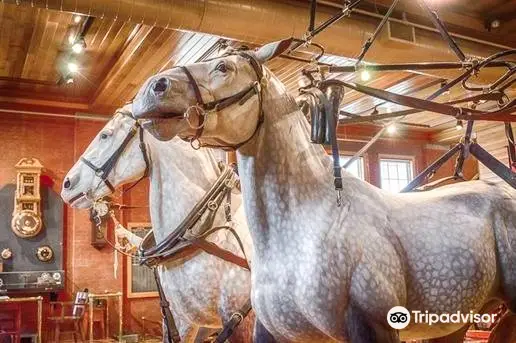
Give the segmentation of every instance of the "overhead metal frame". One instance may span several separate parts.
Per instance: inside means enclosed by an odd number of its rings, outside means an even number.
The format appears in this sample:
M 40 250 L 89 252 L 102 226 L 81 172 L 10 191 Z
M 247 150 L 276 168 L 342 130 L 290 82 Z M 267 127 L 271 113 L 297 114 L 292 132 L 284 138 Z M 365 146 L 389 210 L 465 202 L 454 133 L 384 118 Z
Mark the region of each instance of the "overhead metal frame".
M 511 123 L 516 121 L 516 99 L 509 99 L 504 92 L 516 82 L 516 63 L 503 59 L 516 53 L 516 49 L 505 50 L 484 59 L 476 59 L 468 58 L 450 34 L 436 12 L 431 9 L 425 0 L 418 0 L 419 5 L 427 14 L 435 27 L 459 60 L 459 62 L 428 62 L 393 64 L 363 65 L 361 62 L 396 7 L 398 0 L 394 0 L 371 37 L 366 40 L 354 66 L 337 66 L 318 63 L 319 57 L 307 62 L 317 64 L 317 68 L 303 70 L 303 74 L 310 80 L 311 84 L 303 88 L 317 87 L 320 81 L 311 74 L 320 74 L 323 81 L 327 74 L 356 72 L 360 70 L 388 71 L 413 70 L 443 70 L 460 69 L 465 70 L 458 77 L 446 83 L 425 99 L 421 99 L 369 87 L 363 85 L 338 81 L 344 86 L 371 96 L 412 108 L 408 110 L 364 116 L 343 113 L 349 117 L 338 121 L 343 124 L 369 122 L 394 118 L 348 161 L 347 166 L 361 155 L 380 138 L 388 125 L 399 122 L 407 115 L 427 111 L 435 112 L 454 117 L 458 120 L 466 120 L 468 124 L 462 141 L 433 163 L 414 179 L 403 191 L 411 191 L 432 177 L 436 170 L 458 152 L 454 175 L 450 178 L 463 178 L 462 170 L 464 161 L 469 154 L 475 156 L 478 160 L 513 187 L 516 188 L 516 149 Z M 485 120 L 505 123 L 508 142 L 509 168 L 488 153 L 471 138 L 474 120 Z M 304 38 L 293 43 L 287 55 L 301 46 L 311 44 L 312 38 L 334 23 L 350 13 L 359 4 L 360 0 L 345 3 L 341 13 L 340 12 L 315 28 L 316 0 L 311 0 L 309 26 Z M 501 68 L 508 70 L 493 83 L 480 87 L 469 85 L 468 80 L 485 68 Z M 459 83 L 465 90 L 481 93 L 442 104 L 432 101 Z M 475 107 L 481 102 L 494 102 L 499 108 L 494 111 L 483 111 L 473 108 L 452 106 L 468 102 Z

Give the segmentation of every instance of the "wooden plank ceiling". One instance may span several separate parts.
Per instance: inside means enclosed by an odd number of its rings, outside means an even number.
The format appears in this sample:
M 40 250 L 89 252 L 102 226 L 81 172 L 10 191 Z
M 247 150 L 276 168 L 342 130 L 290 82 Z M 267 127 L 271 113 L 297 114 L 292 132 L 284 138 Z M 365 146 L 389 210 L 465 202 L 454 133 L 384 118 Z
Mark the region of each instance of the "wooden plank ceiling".
M 173 66 L 191 63 L 208 54 L 215 52 L 222 38 L 206 34 L 180 31 L 107 19 L 95 18 L 84 36 L 87 46 L 84 53 L 76 56 L 71 55 L 70 42 L 79 35 L 86 17 L 76 18 L 72 14 L 28 7 L 8 5 L 0 2 L 0 108 L 46 106 L 55 111 L 74 113 L 78 111 L 102 114 L 108 114 L 132 98 L 143 81 L 151 75 Z M 357 73 L 336 76 L 344 80 L 359 82 L 398 93 L 424 97 L 435 91 L 444 80 L 434 76 L 406 72 L 372 73 L 370 81 L 362 81 Z M 511 30 L 513 18 L 506 13 L 516 13 L 516 1 L 492 0 L 472 3 L 466 0 L 451 0 L 442 2 L 462 15 L 471 14 L 473 24 L 496 18 L 507 22 L 502 30 Z M 448 144 L 458 139 L 459 132 L 454 129 L 455 120 L 433 113 L 422 113 L 406 117 L 404 121 L 426 127 L 433 135 L 435 142 Z M 403 108 L 349 90 L 341 106 L 344 111 L 360 114 L 370 114 L 376 106 L 379 112 L 396 111 Z M 269 63 L 269 68 L 284 82 L 291 93 L 296 95 L 301 76 L 300 71 L 306 64 L 288 59 L 279 58 Z M 70 56 L 75 59 L 80 68 L 73 84 L 58 83 L 62 76 L 59 71 Z M 341 56 L 324 56 L 322 61 L 339 65 L 352 65 L 355 60 Z M 460 89 L 455 89 L 439 98 L 444 101 L 461 98 L 466 94 Z M 404 1 L 408 14 L 415 13 L 410 2 Z M 479 128 L 489 130 L 493 124 L 481 124 Z M 391 1 L 377 0 L 379 5 L 389 5 Z M 447 13 L 445 17 L 453 18 L 459 14 Z M 246 44 L 241 42 L 228 41 L 232 45 Z M 306 53 L 299 53 L 306 57 Z

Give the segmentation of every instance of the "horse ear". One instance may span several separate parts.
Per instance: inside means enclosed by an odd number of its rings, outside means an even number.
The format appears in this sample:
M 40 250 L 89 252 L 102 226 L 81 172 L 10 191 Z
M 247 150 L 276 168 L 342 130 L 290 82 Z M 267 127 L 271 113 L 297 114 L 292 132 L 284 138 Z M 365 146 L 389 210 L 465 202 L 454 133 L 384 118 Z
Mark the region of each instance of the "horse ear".
M 291 45 L 293 38 L 290 38 L 278 41 L 277 41 L 264 45 L 256 50 L 253 53 L 257 60 L 263 63 L 276 57 L 280 55 L 288 49 Z

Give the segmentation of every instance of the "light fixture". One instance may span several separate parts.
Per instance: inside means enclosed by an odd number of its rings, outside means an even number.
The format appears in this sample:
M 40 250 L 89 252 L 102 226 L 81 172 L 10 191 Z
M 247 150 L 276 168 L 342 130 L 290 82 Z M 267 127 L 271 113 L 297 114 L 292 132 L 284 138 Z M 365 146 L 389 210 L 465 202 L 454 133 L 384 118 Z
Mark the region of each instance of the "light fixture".
M 492 29 L 496 29 L 499 28 L 501 23 L 500 20 L 496 19 L 490 22 L 490 26 Z
M 85 43 L 84 39 L 80 38 L 80 39 L 74 42 L 72 46 L 72 51 L 77 54 L 79 54 L 83 52 L 86 47 L 86 43 Z
M 74 19 L 74 23 L 78 24 L 81 20 L 83 18 L 79 15 L 75 15 L 73 21 Z
M 73 44 L 75 41 L 75 35 L 76 34 L 72 33 L 68 36 L 68 42 L 69 44 Z
M 74 82 L 73 76 L 70 75 L 66 77 L 65 80 L 66 84 L 73 84 Z
M 71 73 L 75 73 L 79 70 L 79 66 L 74 62 L 68 62 L 67 67 L 69 72 Z
M 462 120 L 457 120 L 456 125 L 455 127 L 457 131 L 459 131 L 463 129 L 463 124 Z
M 369 72 L 365 69 L 361 72 L 361 79 L 362 81 L 366 81 L 370 80 L 371 76 Z
M 387 133 L 392 134 L 396 133 L 397 129 L 396 125 L 393 123 L 394 124 L 390 124 L 387 128 Z

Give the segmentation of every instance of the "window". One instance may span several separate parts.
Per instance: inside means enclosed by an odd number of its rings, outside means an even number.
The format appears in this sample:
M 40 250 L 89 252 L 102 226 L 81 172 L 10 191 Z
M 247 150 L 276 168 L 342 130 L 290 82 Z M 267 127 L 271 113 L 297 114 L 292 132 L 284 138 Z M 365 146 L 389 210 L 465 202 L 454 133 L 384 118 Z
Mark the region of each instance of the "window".
M 381 188 L 389 191 L 394 193 L 398 193 L 401 190 L 411 181 L 412 177 L 412 161 L 404 159 L 380 159 L 381 177 Z
M 364 180 L 364 164 L 363 157 L 359 157 L 346 168 L 346 170 L 354 176 L 362 180 Z M 340 156 L 340 163 L 343 167 L 345 163 L 350 160 L 352 156 Z
M 152 269 L 140 264 L 138 258 L 127 256 L 127 298 L 133 298 L 156 297 L 158 296 L 157 287 Z M 152 231 L 152 227 L 150 223 L 128 223 L 127 229 L 140 238 L 144 238 L 148 232 Z

